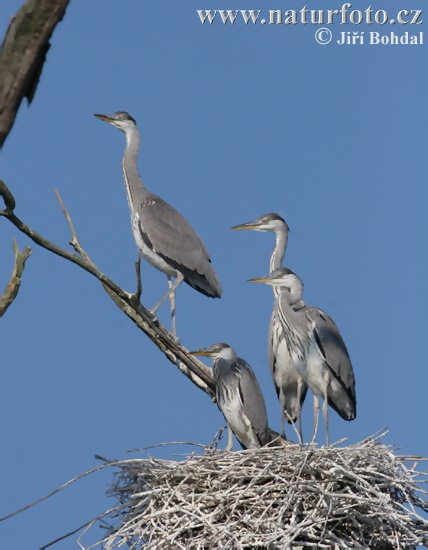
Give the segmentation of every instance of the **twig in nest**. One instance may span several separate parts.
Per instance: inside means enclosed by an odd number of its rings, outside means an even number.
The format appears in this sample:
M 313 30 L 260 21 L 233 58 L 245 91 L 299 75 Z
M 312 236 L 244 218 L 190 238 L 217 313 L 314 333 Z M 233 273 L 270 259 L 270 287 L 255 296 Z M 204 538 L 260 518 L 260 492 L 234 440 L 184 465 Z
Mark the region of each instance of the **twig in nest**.
M 214 452 L 208 448 L 203 456 L 193 456 L 181 462 L 149 458 L 121 464 L 109 494 L 118 499 L 114 510 L 115 522 L 101 542 L 106 550 L 111 550 L 126 544 L 131 548 L 255 548 L 260 547 L 287 548 L 403 548 L 428 543 L 428 523 L 423 513 L 428 511 L 427 491 L 420 486 L 427 482 L 416 469 L 406 467 L 404 458 L 394 454 L 391 448 L 372 438 L 355 445 L 345 447 L 310 449 L 295 446 L 286 451 L 270 448 L 230 453 Z

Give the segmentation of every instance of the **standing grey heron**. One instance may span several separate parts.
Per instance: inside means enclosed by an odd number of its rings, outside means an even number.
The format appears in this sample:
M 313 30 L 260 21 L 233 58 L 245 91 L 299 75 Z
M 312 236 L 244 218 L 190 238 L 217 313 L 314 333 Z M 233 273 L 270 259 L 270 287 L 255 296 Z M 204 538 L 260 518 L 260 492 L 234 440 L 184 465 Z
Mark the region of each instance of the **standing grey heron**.
M 194 229 L 182 215 L 164 200 L 146 189 L 138 171 L 137 161 L 140 145 L 140 136 L 135 120 L 126 112 L 120 111 L 110 115 L 95 114 L 97 118 L 108 122 L 123 132 L 126 138 L 126 146 L 123 158 L 123 173 L 133 232 L 139 253 L 152 265 L 167 275 L 169 290 L 150 312 L 154 314 L 168 296 L 171 302 L 172 326 L 173 335 L 176 336 L 175 315 L 175 290 L 183 280 L 189 285 L 206 296 L 216 298 L 221 296 L 221 287 L 204 244 Z M 171 277 L 177 278 L 172 285 Z
M 278 313 L 289 352 L 295 363 L 295 367 L 314 394 L 314 426 L 313 441 L 318 427 L 319 403 L 319 396 L 324 399 L 322 408 L 326 429 L 326 443 L 329 444 L 328 418 L 328 404 L 344 419 L 350 421 L 356 418 L 356 401 L 354 373 L 348 351 L 337 327 L 334 322 L 327 314 L 317 307 L 305 306 L 295 310 L 292 306 L 302 299 L 303 289 L 303 283 L 295 273 L 287 268 L 279 268 L 267 276 L 249 280 L 253 282 L 266 283 L 282 290 L 278 299 Z
M 302 443 L 301 411 L 308 387 L 295 367 L 294 363 L 287 346 L 283 326 L 279 320 L 278 303 L 278 297 L 281 292 L 278 288 L 273 286 L 274 304 L 268 334 L 268 355 L 270 371 L 281 409 L 281 422 L 283 435 L 285 434 L 284 417 L 291 423 L 297 420 L 300 443 Z M 232 227 L 231 230 L 249 230 L 275 233 L 276 241 L 270 260 L 270 273 L 281 267 L 288 241 L 289 227 L 283 218 L 275 213 L 268 213 L 252 221 Z M 301 302 L 292 306 L 296 309 L 305 305 Z
M 218 343 L 206 348 L 190 352 L 191 355 L 207 356 L 213 358 L 213 373 L 216 384 L 216 396 L 218 407 L 225 417 L 229 431 L 228 443 L 226 450 L 231 450 L 233 444 L 231 431 L 233 432 L 241 445 L 245 449 L 258 448 L 272 442 L 280 435 L 269 428 L 267 414 L 263 395 L 256 377 L 253 371 L 246 361 L 238 357 L 235 351 L 230 345 L 223 343 Z

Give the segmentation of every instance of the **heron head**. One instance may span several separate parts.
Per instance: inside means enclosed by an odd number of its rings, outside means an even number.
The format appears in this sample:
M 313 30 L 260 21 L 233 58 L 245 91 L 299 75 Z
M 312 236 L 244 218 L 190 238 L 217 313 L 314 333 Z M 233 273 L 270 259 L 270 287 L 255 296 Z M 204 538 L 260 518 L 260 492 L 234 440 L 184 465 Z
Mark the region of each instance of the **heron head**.
M 291 292 L 297 285 L 304 287 L 300 279 L 291 269 L 284 267 L 272 271 L 269 275 L 247 280 L 250 282 L 262 283 L 278 287 L 282 287 Z
M 128 113 L 124 111 L 118 111 L 112 115 L 108 115 L 96 114 L 94 116 L 111 124 L 119 129 L 125 133 L 130 130 L 136 127 L 136 122 L 134 118 Z
M 193 351 L 189 351 L 190 355 L 201 356 L 206 356 L 214 358 L 218 358 L 218 357 L 229 360 L 236 360 L 237 356 L 235 350 L 229 345 L 225 343 L 217 343 L 205 348 Z
M 266 231 L 275 232 L 284 231 L 288 232 L 290 231 L 288 226 L 284 219 L 277 213 L 268 213 L 260 217 L 253 221 L 238 225 L 231 228 L 233 230 L 243 230 Z

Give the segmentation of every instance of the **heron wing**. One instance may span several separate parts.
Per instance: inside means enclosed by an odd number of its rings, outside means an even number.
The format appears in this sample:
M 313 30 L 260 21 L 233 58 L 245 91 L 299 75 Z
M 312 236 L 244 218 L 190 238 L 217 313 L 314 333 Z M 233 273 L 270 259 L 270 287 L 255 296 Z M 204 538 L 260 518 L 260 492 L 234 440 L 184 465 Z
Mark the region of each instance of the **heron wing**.
M 354 411 L 356 406 L 355 379 L 350 357 L 347 348 L 335 323 L 327 314 L 318 308 L 310 306 L 307 310 L 309 315 L 314 322 L 314 334 L 319 349 L 331 373 L 341 386 L 352 404 Z M 336 409 L 339 414 L 342 412 Z M 334 404 L 330 403 L 334 409 Z
M 204 244 L 189 222 L 174 208 L 158 196 L 150 194 L 140 203 L 138 210 L 140 231 L 145 244 L 159 255 L 172 267 L 182 273 L 186 282 L 191 286 L 209 296 L 219 297 L 221 293 L 221 287 Z
M 263 395 L 257 379 L 252 369 L 245 360 L 238 358 L 235 366 L 239 382 L 238 389 L 242 404 L 244 413 L 250 422 L 254 430 L 256 436 L 261 445 L 265 445 L 268 441 L 268 419 Z

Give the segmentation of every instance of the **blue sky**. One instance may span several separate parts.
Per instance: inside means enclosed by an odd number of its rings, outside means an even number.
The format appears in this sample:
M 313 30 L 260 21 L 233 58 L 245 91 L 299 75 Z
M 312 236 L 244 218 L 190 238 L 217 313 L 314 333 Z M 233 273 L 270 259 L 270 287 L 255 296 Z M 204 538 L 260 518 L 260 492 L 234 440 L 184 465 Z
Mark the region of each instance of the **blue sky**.
M 200 25 L 196 9 L 301 9 L 304 2 L 286 3 L 281 0 L 198 1 L 74 0 L 56 32 L 32 107 L 23 106 L 1 154 L 1 176 L 17 198 L 16 214 L 44 236 L 67 248 L 70 235 L 52 189 L 58 188 L 73 219 L 83 246 L 101 270 L 127 290 L 135 290 L 134 267 L 136 255 L 121 172 L 124 136 L 92 115 L 127 109 L 137 121 L 143 138 L 139 169 L 148 188 L 172 204 L 191 221 L 206 244 L 223 287 L 223 299 L 212 301 L 183 285 L 177 293 L 177 331 L 188 350 L 226 340 L 253 366 L 264 392 L 271 426 L 280 429 L 279 409 L 267 365 L 267 331 L 272 305 L 271 290 L 245 281 L 267 273 L 274 240 L 271 234 L 231 232 L 230 227 L 276 210 L 292 227 L 285 262 L 305 283 L 305 302 L 323 308 L 337 322 L 351 355 L 357 383 L 357 420 L 348 424 L 330 412 L 331 440 L 347 437 L 352 444 L 388 426 L 387 442 L 397 445 L 402 452 L 428 456 L 426 421 L 427 370 L 424 349 L 428 295 L 426 284 L 427 185 L 426 134 L 428 109 L 427 46 L 340 46 L 335 42 L 342 31 L 355 31 L 351 26 L 332 25 L 333 43 L 322 46 L 314 40 L 315 26 Z M 117 309 L 96 281 L 83 271 L 33 245 L 19 297 L 2 320 L 2 378 L 0 408 L 2 419 L 2 492 L 0 516 L 42 496 L 79 473 L 96 466 L 95 453 L 111 458 L 129 457 L 125 450 L 168 441 L 209 442 L 224 421 L 216 407 L 168 362 L 152 343 Z M 112 474 L 99 473 L 0 526 L 0 547 L 20 550 L 35 549 L 93 517 L 113 504 L 105 495 Z M 22 248 L 30 242 L 5 220 L 0 220 L 0 286 L 4 289 L 12 268 L 12 238 Z M 152 307 L 167 288 L 166 277 L 145 263 L 142 268 L 144 305 Z M 0 34 L 21 4 L 21 0 L 2 2 Z M 372 1 L 374 9 L 421 9 L 422 3 Z M 312 398 L 308 395 L 303 418 L 306 439 L 312 431 Z M 392 27 L 359 26 L 356 30 L 390 32 Z M 310 8 L 337 8 L 331 3 L 311 0 Z M 393 32 L 421 32 L 426 24 L 415 29 L 394 25 Z M 158 316 L 169 327 L 169 309 L 165 303 Z M 77 547 L 72 538 L 59 546 L 66 550 Z M 171 451 L 165 448 L 158 456 L 171 458 Z

